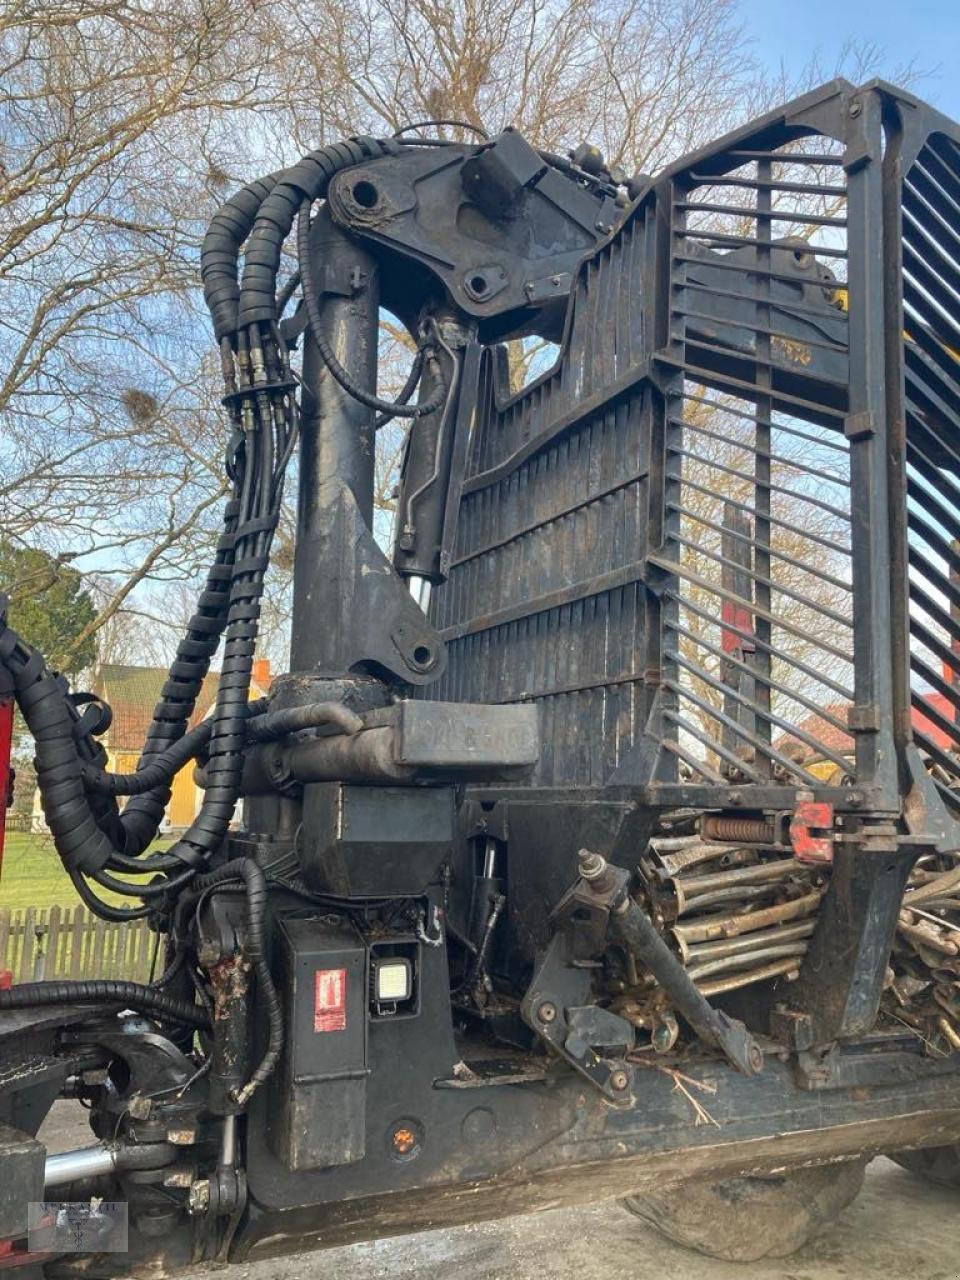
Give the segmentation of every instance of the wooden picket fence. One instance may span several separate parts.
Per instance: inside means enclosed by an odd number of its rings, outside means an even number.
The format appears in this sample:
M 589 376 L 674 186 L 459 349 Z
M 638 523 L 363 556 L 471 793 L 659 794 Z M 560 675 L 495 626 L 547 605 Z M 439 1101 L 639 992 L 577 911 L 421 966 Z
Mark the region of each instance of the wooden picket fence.
M 150 930 L 146 919 L 124 922 L 111 922 L 101 919 L 82 906 L 42 908 L 0 909 L 0 970 L 12 971 L 14 983 L 48 979 L 115 978 L 141 982 L 149 980 L 158 935 Z M 158 972 L 163 962 L 162 947 L 158 959 Z

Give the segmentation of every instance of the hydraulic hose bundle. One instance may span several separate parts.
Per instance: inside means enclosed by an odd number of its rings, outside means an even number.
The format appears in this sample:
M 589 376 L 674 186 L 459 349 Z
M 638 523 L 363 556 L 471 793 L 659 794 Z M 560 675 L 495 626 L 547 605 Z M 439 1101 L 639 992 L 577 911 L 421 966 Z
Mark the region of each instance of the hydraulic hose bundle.
M 313 336 L 331 373 L 348 393 L 388 416 L 418 417 L 433 411 L 444 398 L 432 337 L 422 342 L 398 402 L 386 402 L 353 382 L 322 333 L 321 306 L 309 245 L 310 209 L 325 196 L 332 176 L 346 167 L 397 152 L 399 141 L 356 138 L 311 153 L 291 168 L 250 184 L 226 202 L 211 223 L 203 245 L 200 272 L 220 351 L 227 407 L 233 430 L 225 462 L 232 490 L 224 511 L 223 531 L 196 610 L 179 645 L 134 775 L 116 776 L 106 772 L 106 753 L 95 737 L 109 726 L 109 707 L 69 693 L 65 680 L 47 669 L 41 656 L 0 620 L 0 659 L 12 672 L 21 711 L 36 743 L 38 778 L 47 821 L 62 860 L 85 903 L 107 919 L 129 919 L 161 907 L 205 869 L 222 842 L 239 796 L 244 744 L 248 733 L 249 691 L 264 579 L 280 508 L 284 474 L 298 434 L 297 382 L 279 325 L 281 315 L 299 283 Z M 195 821 L 168 852 L 144 854 L 159 828 L 174 774 L 203 751 L 207 754 L 205 794 Z M 208 721 L 187 733 L 199 692 L 222 637 L 224 646 L 216 703 Z M 283 246 L 299 214 L 299 269 L 280 291 L 277 286 Z M 439 388 L 428 401 L 407 404 L 427 367 Z M 144 906 L 116 907 L 101 898 L 99 889 L 143 900 Z M 129 875 L 150 875 L 149 883 L 130 881 Z M 131 796 L 121 813 L 116 797 Z M 258 737 L 270 736 L 269 726 L 261 724 Z
M 270 1035 L 266 1056 L 243 1091 L 243 1102 L 274 1067 L 282 1038 L 281 1013 L 262 951 L 263 875 L 253 861 L 241 860 L 211 869 L 239 799 L 244 747 L 249 738 L 265 741 L 309 724 L 336 721 L 336 709 L 323 704 L 270 714 L 248 701 L 265 574 L 281 506 L 284 477 L 299 431 L 298 383 L 279 321 L 299 284 L 312 335 L 332 376 L 349 394 L 381 413 L 379 424 L 395 416 L 414 418 L 433 412 L 446 398 L 430 329 L 421 341 L 406 383 L 396 402 L 387 402 L 355 383 L 326 340 L 310 242 L 310 213 L 315 202 L 325 198 L 332 176 L 345 168 L 398 151 L 399 141 L 355 138 L 312 152 L 293 167 L 250 184 L 226 202 L 211 222 L 202 248 L 201 277 L 219 348 L 231 434 L 225 464 L 232 489 L 224 511 L 222 533 L 194 614 L 179 645 L 134 774 L 112 775 L 98 735 L 109 727 L 110 709 L 87 695 L 72 695 L 64 678 L 48 669 L 41 655 L 7 626 L 5 609 L 0 606 L 0 660 L 11 672 L 21 713 L 35 741 L 38 782 L 48 825 L 59 855 L 84 903 L 105 919 L 170 918 L 179 897 L 243 888 L 248 898 L 248 955 L 267 1006 Z M 203 1011 L 136 984 L 32 984 L 0 999 L 0 1008 L 84 998 L 136 1007 L 197 1025 L 207 1020 Z M 197 818 L 168 851 L 146 853 L 156 836 L 176 772 L 204 753 L 206 786 Z M 187 732 L 196 701 L 221 639 L 224 645 L 215 707 L 205 723 Z M 281 290 L 277 286 L 283 247 L 299 214 L 299 268 Z M 409 403 L 426 369 L 437 388 L 428 401 Z M 120 908 L 105 900 L 99 891 L 140 899 L 140 905 Z M 121 812 L 116 797 L 131 797 Z

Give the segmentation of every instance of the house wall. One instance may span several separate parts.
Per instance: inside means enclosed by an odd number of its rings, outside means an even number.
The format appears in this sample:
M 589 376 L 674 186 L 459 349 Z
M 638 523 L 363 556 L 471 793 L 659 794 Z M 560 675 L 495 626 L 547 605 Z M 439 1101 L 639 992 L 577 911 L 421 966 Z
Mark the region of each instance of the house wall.
M 199 809 L 203 792 L 195 785 L 193 778 L 194 764 L 192 761 L 174 777 L 171 798 L 167 811 L 172 827 L 188 827 L 193 821 Z
M 190 825 L 197 814 L 202 793 L 193 780 L 193 762 L 189 762 L 175 777 L 173 781 L 171 799 L 167 807 L 167 815 L 170 825 L 175 828 L 184 828 Z M 116 752 L 108 751 L 108 768 L 110 772 L 133 773 L 136 769 L 140 753 L 134 752 Z

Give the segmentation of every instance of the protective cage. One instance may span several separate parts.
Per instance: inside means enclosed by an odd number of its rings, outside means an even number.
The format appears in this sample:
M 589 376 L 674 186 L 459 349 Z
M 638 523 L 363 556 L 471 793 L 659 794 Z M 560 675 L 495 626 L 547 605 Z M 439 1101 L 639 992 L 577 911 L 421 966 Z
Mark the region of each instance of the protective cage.
M 673 166 L 648 187 L 621 227 L 581 264 L 559 357 L 551 369 L 517 395 L 508 396 L 502 352 L 488 351 L 449 579 L 436 594 L 433 617 L 450 649 L 439 696 L 466 701 L 536 701 L 541 709 L 543 755 L 534 787 L 643 787 L 647 803 L 724 805 L 734 784 L 744 805 L 788 808 L 800 787 L 843 808 L 895 811 L 914 747 L 949 801 L 960 739 L 960 443 L 960 149 L 956 127 L 921 103 L 878 81 L 859 89 L 837 80 Z

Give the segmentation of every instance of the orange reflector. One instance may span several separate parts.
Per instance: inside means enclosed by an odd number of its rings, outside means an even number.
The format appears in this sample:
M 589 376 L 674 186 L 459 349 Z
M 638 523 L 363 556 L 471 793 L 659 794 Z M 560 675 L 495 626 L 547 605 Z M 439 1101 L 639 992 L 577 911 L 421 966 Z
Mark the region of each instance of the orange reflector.
M 403 1155 L 407 1155 L 411 1153 L 417 1145 L 417 1138 L 414 1132 L 410 1129 L 406 1127 L 399 1127 L 394 1132 L 392 1138 L 393 1147 L 398 1154 Z

